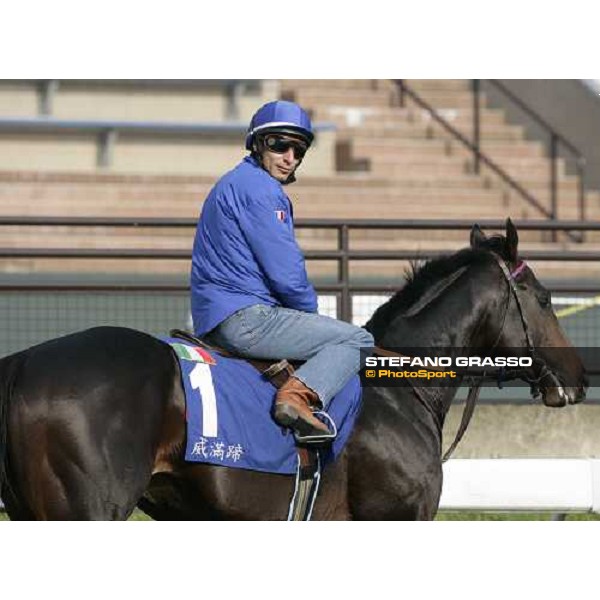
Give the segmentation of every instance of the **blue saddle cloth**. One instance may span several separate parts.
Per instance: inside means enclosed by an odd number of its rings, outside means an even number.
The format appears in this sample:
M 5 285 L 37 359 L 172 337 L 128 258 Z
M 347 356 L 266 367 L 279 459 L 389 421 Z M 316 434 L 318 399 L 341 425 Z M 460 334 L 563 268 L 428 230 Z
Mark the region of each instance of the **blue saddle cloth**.
M 270 415 L 277 389 L 251 365 L 244 360 L 225 357 L 205 350 L 179 338 L 159 337 L 174 348 L 179 359 L 186 398 L 187 441 L 185 459 L 189 461 L 282 474 L 295 474 L 297 470 L 297 451 L 293 435 L 276 424 Z M 361 399 L 360 378 L 356 376 L 329 402 L 328 413 L 336 424 L 338 432 L 336 439 L 322 453 L 323 462 L 333 461 L 341 453 L 351 433 L 360 409 Z

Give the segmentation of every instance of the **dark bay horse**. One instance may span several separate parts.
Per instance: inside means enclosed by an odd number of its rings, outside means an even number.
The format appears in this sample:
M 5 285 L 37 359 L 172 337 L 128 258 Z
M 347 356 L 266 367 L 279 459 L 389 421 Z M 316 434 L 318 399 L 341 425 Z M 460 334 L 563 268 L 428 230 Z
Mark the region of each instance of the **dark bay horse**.
M 2 497 L 11 519 L 126 519 L 137 505 L 154 519 L 286 519 L 293 486 L 293 477 L 184 462 L 185 410 L 178 367 L 170 347 L 147 334 L 124 328 L 100 327 L 52 340 L 0 360 L 0 478 Z M 477 226 L 471 232 L 471 246 L 450 257 L 433 260 L 413 272 L 402 289 L 376 311 L 367 325 L 380 347 L 449 346 L 460 348 L 529 348 L 544 365 L 544 375 L 538 378 L 544 404 L 558 407 L 584 400 L 587 382 L 582 363 L 564 335 L 551 308 L 549 294 L 517 256 L 518 234 L 509 220 L 505 236 L 486 237 Z M 441 425 L 457 389 L 439 387 L 375 387 L 363 389 L 363 407 L 352 436 L 341 458 L 325 468 L 313 515 L 315 519 L 433 519 L 437 510 L 442 486 Z M 560 361 L 546 354 L 548 348 L 562 347 Z

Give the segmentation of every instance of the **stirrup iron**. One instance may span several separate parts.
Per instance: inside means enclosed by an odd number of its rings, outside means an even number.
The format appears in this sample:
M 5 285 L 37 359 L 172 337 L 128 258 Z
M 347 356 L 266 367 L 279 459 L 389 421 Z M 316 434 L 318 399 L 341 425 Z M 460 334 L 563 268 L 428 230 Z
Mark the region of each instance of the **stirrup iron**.
M 313 415 L 320 416 L 325 420 L 326 420 L 330 430 L 330 434 L 325 434 L 309 436 L 304 436 L 300 435 L 296 432 L 293 433 L 295 439 L 298 444 L 309 445 L 322 445 L 333 441 L 337 436 L 337 428 L 335 423 L 328 413 L 323 410 L 316 411 L 313 411 Z

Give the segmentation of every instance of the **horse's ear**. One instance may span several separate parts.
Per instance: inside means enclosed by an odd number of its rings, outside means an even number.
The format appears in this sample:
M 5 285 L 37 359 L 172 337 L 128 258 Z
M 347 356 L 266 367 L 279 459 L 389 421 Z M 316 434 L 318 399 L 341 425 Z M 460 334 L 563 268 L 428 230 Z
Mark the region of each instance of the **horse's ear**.
M 509 262 L 513 263 L 517 263 L 518 251 L 518 235 L 517 230 L 510 218 L 507 218 L 506 225 L 506 249 L 507 255 Z
M 471 230 L 470 235 L 470 244 L 472 249 L 475 249 L 481 246 L 486 239 L 486 237 L 484 233 L 478 224 L 474 224 Z

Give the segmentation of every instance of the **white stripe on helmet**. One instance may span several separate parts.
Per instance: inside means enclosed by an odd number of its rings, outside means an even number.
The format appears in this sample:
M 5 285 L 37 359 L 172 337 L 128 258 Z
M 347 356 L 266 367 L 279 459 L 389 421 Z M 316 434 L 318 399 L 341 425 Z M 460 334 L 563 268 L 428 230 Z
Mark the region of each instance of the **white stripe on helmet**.
M 295 123 L 289 122 L 271 122 L 258 126 L 251 130 L 248 135 L 253 135 L 260 130 L 267 128 L 278 127 L 282 126 L 293 127 L 293 128 L 302 130 L 306 128 L 304 128 Z

